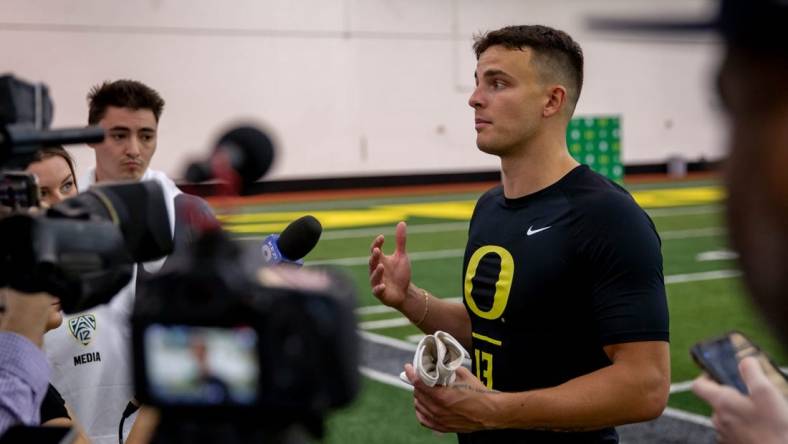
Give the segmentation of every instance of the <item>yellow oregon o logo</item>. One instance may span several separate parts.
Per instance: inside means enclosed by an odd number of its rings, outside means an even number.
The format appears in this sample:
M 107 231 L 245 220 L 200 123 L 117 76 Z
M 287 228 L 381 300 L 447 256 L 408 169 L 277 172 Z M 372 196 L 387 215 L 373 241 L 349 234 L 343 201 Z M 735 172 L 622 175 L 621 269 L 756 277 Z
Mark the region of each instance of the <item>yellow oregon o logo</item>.
M 512 283 L 514 271 L 514 262 L 512 256 L 507 250 L 502 247 L 494 245 L 485 245 L 476 250 L 470 258 L 464 282 L 464 297 L 468 307 L 472 312 L 483 319 L 492 320 L 499 318 L 502 314 L 507 305 Z M 495 286 L 495 292 L 492 306 L 489 311 L 483 311 L 476 304 L 472 296 L 473 283 L 472 281 L 476 274 L 477 268 L 483 257 L 490 253 L 497 254 L 501 260 L 501 268 Z

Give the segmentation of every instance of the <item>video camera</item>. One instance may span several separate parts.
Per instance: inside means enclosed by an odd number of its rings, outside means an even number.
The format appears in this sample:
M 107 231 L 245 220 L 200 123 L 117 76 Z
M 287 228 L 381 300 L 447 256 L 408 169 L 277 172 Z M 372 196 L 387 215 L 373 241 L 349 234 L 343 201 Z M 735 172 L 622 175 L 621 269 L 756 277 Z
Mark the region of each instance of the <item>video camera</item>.
M 47 292 L 59 297 L 64 312 L 71 313 L 87 309 L 106 302 L 129 282 L 133 273 L 133 263 L 161 258 L 173 250 L 167 213 L 160 186 L 152 182 L 121 184 L 97 187 L 46 210 L 39 209 L 39 192 L 35 176 L 23 171 L 37 150 L 45 146 L 102 141 L 104 136 L 103 129 L 96 127 L 49 130 L 53 109 L 46 85 L 25 82 L 5 74 L 0 79 L 0 287 L 8 286 L 26 293 Z
M 139 401 L 161 408 L 163 422 L 159 430 L 161 442 L 189 442 L 206 439 L 206 433 L 215 432 L 217 424 L 232 422 L 238 429 L 251 428 L 270 438 L 278 431 L 294 426 L 305 426 L 314 436 L 322 435 L 322 419 L 332 409 L 348 404 L 358 392 L 358 356 L 354 317 L 355 289 L 347 277 L 335 270 L 319 268 L 298 268 L 292 265 L 265 266 L 261 248 L 243 249 L 221 232 L 207 233 L 188 249 L 170 256 L 167 271 L 146 280 L 139 286 L 132 322 L 136 390 Z M 193 436 L 187 436 L 184 424 L 200 424 Z M 238 442 L 252 442 L 246 435 Z

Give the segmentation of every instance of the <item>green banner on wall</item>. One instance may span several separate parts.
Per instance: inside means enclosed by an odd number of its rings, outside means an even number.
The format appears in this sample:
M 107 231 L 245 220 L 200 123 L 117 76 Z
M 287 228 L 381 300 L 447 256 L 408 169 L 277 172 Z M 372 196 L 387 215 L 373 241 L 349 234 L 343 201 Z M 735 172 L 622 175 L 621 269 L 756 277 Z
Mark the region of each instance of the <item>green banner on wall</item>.
M 579 162 L 587 165 L 595 171 L 619 183 L 623 182 L 623 166 L 621 160 L 620 116 L 582 116 L 571 119 L 567 129 L 567 145 L 572 156 Z

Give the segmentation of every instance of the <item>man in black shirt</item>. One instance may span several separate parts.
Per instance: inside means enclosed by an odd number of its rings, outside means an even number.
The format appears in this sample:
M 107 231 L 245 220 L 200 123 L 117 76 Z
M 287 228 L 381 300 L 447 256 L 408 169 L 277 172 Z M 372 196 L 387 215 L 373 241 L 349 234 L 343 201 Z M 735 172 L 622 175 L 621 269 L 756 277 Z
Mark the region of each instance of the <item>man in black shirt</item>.
M 471 222 L 463 269 L 464 304 L 454 304 L 435 297 L 411 282 L 411 267 L 405 250 L 406 228 L 402 221 L 397 228 L 395 252 L 390 257 L 382 254 L 383 236 L 378 236 L 371 246 L 370 279 L 373 293 L 385 304 L 396 308 L 426 333 L 446 330 L 472 350 L 473 372 L 460 368 L 454 386 L 427 388 L 407 364 L 406 373 L 414 388 L 416 416 L 422 424 L 437 431 L 458 432 L 462 443 L 503 442 L 615 443 L 619 439 L 612 426 L 659 417 L 666 404 L 669 387 L 668 313 L 665 297 L 659 239 L 651 221 L 625 190 L 577 163 L 567 152 L 565 132 L 581 90 L 583 57 L 580 48 L 566 33 L 542 26 L 514 26 L 487 33 L 475 40 L 477 85 L 468 103 L 474 108 L 478 149 L 501 158 L 502 185 L 484 194 L 478 202 Z

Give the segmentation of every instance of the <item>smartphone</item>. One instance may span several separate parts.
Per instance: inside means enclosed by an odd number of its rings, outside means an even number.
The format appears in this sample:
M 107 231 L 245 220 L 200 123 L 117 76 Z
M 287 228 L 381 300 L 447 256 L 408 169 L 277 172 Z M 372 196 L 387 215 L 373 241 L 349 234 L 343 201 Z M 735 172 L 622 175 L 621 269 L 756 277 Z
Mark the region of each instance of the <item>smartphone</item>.
M 739 372 L 738 365 L 741 359 L 750 356 L 756 357 L 769 380 L 788 398 L 788 380 L 785 375 L 766 353 L 740 332 L 736 331 L 731 331 L 722 336 L 698 342 L 690 349 L 690 353 L 696 364 L 718 383 L 733 387 L 745 395 L 749 392 Z

